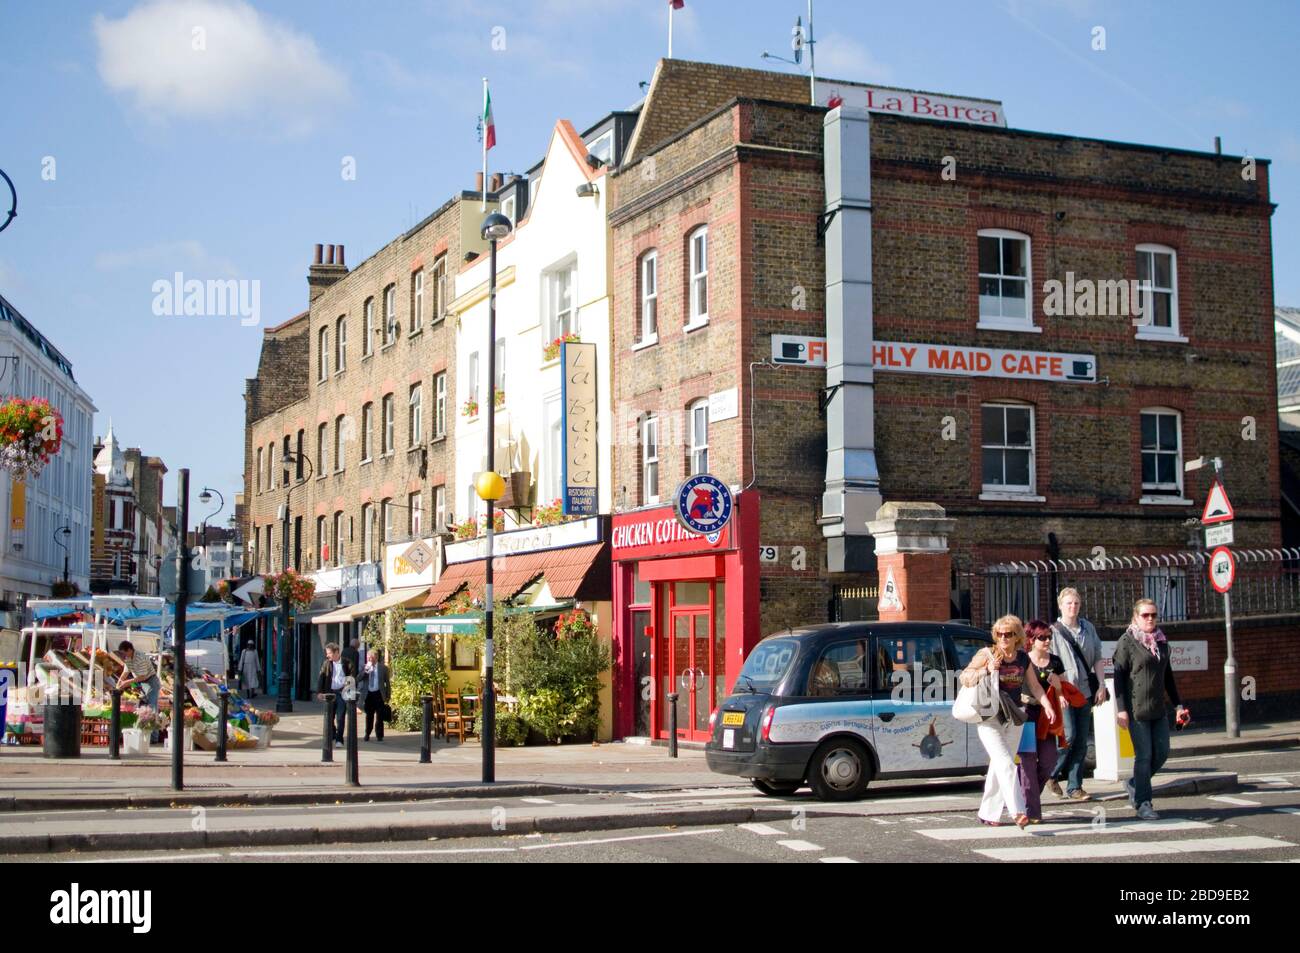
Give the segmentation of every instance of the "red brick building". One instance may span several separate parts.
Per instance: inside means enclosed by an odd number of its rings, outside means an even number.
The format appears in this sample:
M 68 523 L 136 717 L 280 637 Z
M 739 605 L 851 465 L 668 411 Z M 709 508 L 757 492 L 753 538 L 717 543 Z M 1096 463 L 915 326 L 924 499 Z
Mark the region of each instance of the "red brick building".
M 808 105 L 808 83 L 800 77 L 665 59 L 657 69 L 628 151 L 610 182 L 614 300 L 615 492 L 623 513 L 615 516 L 615 734 L 662 733 L 667 719 L 659 686 L 676 685 L 685 737 L 702 738 L 708 716 L 756 640 L 775 630 L 828 619 L 841 587 L 876 586 L 874 542 L 866 527 L 881 502 L 937 502 L 956 523 L 949 540 L 957 566 L 968 568 L 1006 560 L 1183 549 L 1210 482 L 1205 471 L 1184 475 L 1182 461 L 1202 454 L 1222 457 L 1236 507 L 1237 545 L 1278 546 L 1280 531 L 1268 163 L 1227 156 L 1008 129 L 997 104 L 973 100 L 954 122 L 853 106 Z M 648 521 L 687 475 L 705 470 L 732 485 L 747 520 L 720 552 L 680 553 L 674 545 L 619 545 L 618 528 Z M 1027 615 L 1046 614 L 1037 593 L 1007 587 L 970 592 L 969 576 L 952 579 L 952 615 L 1015 595 Z

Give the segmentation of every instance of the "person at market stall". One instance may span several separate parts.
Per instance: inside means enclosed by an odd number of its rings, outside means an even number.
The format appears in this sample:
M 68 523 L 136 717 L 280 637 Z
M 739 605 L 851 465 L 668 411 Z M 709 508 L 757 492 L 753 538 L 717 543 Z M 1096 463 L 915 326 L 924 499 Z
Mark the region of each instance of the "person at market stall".
M 260 678 L 261 662 L 254 642 L 249 640 L 240 655 L 238 666 L 243 691 L 250 699 L 255 698 L 260 687 Z
M 365 740 L 369 742 L 373 728 L 376 733 L 377 741 L 382 743 L 384 739 L 384 711 L 388 705 L 391 693 L 391 683 L 389 667 L 380 660 L 378 651 L 372 649 L 368 651 L 366 664 L 362 675 L 358 680 L 358 685 L 366 690 L 364 705 L 365 717 Z
M 133 644 L 124 640 L 118 647 L 118 654 L 124 663 L 125 669 L 117 684 L 118 689 L 124 689 L 132 685 L 140 685 L 143 693 L 141 706 L 148 706 L 156 712 L 161 686 L 156 667 L 146 654 L 137 653 Z M 151 742 L 158 742 L 158 732 L 151 733 Z

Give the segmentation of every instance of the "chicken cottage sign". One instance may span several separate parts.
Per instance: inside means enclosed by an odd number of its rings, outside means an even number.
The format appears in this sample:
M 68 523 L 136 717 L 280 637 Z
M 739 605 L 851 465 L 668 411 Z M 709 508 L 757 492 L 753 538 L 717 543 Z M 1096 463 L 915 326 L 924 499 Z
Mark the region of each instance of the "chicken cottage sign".
M 866 109 L 870 111 L 937 120 L 964 122 L 976 125 L 1006 127 L 1006 120 L 1001 101 L 954 97 L 912 90 L 820 80 L 816 84 L 816 98 L 818 103 L 833 108 L 841 105 Z

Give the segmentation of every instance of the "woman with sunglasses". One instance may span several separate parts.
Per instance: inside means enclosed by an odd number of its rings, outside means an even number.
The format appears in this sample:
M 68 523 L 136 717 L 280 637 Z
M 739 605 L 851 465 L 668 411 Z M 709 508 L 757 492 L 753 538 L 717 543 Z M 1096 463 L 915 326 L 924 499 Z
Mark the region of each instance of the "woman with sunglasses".
M 989 767 L 983 796 L 978 814 L 981 823 L 999 827 L 1004 806 L 1021 829 L 1029 824 L 1023 792 L 1018 779 L 1014 756 L 1022 731 L 1022 725 L 1001 723 L 996 719 L 977 725 L 977 733 L 989 757 Z M 1012 614 L 999 619 L 993 626 L 994 645 L 980 649 L 960 677 L 961 684 L 968 687 L 975 686 L 991 672 L 996 673 L 1000 689 L 1017 701 L 1026 684 L 1033 698 L 1041 701 L 1044 692 L 1036 679 L 1025 679 L 1030 660 L 1023 650 L 1024 632 L 1021 620 Z
M 1117 725 L 1130 731 L 1134 752 L 1133 778 L 1128 785 L 1131 806 L 1137 807 L 1137 816 L 1144 820 L 1157 820 L 1159 816 L 1152 806 L 1152 776 L 1165 764 L 1169 751 L 1169 727 L 1164 695 L 1168 694 L 1181 719 L 1183 713 L 1170 662 L 1170 651 L 1166 637 L 1157 625 L 1158 612 L 1154 601 L 1143 598 L 1134 603 L 1132 622 L 1118 642 L 1113 660 Z
M 1040 823 L 1042 818 L 1041 793 L 1057 762 L 1057 741 L 1055 732 L 1038 730 L 1040 718 L 1045 719 L 1049 726 L 1058 727 L 1064 718 L 1065 707 L 1060 680 L 1065 670 L 1063 659 L 1050 652 L 1053 635 L 1051 627 L 1045 622 L 1035 619 L 1026 624 L 1025 630 L 1028 641 L 1028 680 L 1037 682 L 1047 696 L 1042 704 L 1038 704 L 1026 689 L 1021 696 L 1027 716 L 1022 743 L 1019 750 L 1020 758 L 1018 773 L 1030 823 Z

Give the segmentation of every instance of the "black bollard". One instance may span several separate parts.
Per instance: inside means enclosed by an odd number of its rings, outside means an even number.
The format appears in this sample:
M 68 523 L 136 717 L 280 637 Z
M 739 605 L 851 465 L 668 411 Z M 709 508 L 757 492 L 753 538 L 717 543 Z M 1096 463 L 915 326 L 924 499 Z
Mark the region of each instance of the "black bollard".
M 332 693 L 326 693 L 321 696 L 325 701 L 322 742 L 322 763 L 332 763 L 334 742 L 333 729 L 333 715 L 336 696 Z
M 351 786 L 359 786 L 358 754 L 357 745 L 357 705 L 355 693 L 347 701 L 346 769 L 346 785 Z
M 669 756 L 672 758 L 678 758 L 678 720 L 677 703 L 679 696 L 678 692 L 668 694 L 668 698 L 670 706 Z
M 432 715 L 432 696 L 424 694 L 421 698 L 423 712 L 422 739 L 419 763 L 431 763 L 431 741 Z
M 223 685 L 220 692 L 220 709 L 218 729 L 218 743 L 215 762 L 227 762 L 228 708 L 228 689 Z
M 113 760 L 121 760 L 120 749 L 121 738 L 120 729 L 121 702 L 122 690 L 115 688 L 110 690 L 111 702 L 111 709 L 108 741 L 110 750 L 109 757 Z

